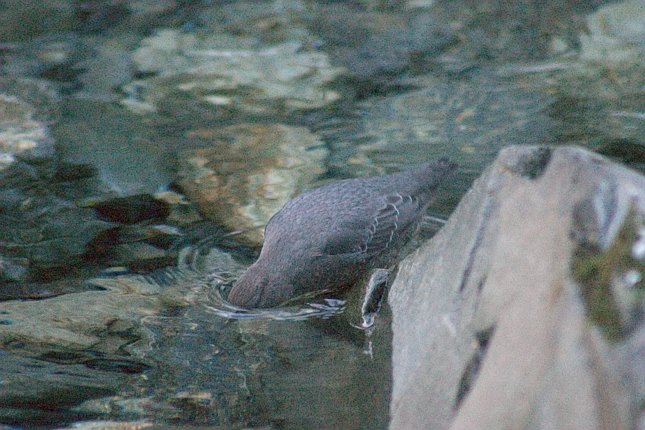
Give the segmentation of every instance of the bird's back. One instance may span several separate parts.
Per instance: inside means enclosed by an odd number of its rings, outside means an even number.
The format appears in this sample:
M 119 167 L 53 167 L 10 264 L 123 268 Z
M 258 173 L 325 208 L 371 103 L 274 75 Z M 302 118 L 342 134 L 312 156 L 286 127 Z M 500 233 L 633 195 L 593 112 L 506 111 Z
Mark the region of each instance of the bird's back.
M 445 177 L 457 166 L 446 160 L 441 160 L 422 165 L 414 169 L 391 175 L 343 180 L 305 192 L 287 203 L 269 222 L 265 230 L 265 247 L 270 247 L 273 242 L 279 241 L 281 247 L 297 246 L 302 247 L 305 243 L 312 252 L 323 252 L 334 254 L 372 250 L 378 252 L 387 246 L 391 233 L 401 233 L 418 220 L 431 201 L 434 191 Z

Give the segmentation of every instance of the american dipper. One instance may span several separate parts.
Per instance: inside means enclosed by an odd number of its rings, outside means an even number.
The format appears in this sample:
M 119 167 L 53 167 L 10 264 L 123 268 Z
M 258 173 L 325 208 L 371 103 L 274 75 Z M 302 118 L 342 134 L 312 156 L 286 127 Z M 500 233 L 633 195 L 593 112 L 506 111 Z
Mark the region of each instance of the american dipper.
M 306 293 L 336 291 L 353 285 L 371 269 L 390 265 L 403 245 L 414 233 L 438 186 L 458 165 L 443 158 L 411 170 L 384 176 L 343 180 L 305 192 L 290 201 L 269 220 L 265 229 L 264 244 L 258 259 L 240 278 L 228 295 L 228 302 L 244 308 L 273 307 Z

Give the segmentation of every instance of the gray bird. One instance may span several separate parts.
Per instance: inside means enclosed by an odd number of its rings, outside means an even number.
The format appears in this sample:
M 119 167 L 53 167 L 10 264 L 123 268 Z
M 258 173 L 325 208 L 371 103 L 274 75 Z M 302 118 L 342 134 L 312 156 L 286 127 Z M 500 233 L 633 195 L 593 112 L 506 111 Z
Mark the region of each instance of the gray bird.
M 258 259 L 240 278 L 228 295 L 228 302 L 243 308 L 260 308 L 277 306 L 303 294 L 342 290 L 353 285 L 374 268 L 390 266 L 406 241 L 413 235 L 437 188 L 458 165 L 443 158 L 410 170 L 390 175 L 343 180 L 305 192 L 290 201 L 269 220 L 265 229 L 264 244 Z

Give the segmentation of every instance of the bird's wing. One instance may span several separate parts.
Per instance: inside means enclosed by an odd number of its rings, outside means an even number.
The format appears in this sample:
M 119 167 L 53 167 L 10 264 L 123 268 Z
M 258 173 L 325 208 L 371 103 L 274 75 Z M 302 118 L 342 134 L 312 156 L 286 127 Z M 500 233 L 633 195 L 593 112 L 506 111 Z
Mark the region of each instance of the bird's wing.
M 326 242 L 322 248 L 321 252 L 326 255 L 349 254 L 353 253 L 371 256 L 387 250 L 394 241 L 404 232 L 408 230 L 418 217 L 420 208 L 418 199 L 409 195 L 393 193 L 383 197 L 381 204 L 371 217 L 367 217 L 363 214 L 358 214 L 340 222 L 335 232 Z

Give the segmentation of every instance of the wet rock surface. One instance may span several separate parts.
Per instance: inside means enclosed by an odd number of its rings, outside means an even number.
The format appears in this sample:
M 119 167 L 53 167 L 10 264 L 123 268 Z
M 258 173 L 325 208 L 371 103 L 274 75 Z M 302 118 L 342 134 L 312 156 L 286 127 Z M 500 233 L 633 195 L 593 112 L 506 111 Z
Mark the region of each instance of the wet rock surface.
M 388 298 L 393 311 L 393 387 L 390 428 L 517 428 L 518 423 L 527 423 L 521 428 L 632 428 L 641 419 L 642 373 L 638 351 L 642 350 L 643 312 L 643 254 L 640 250 L 645 212 L 645 177 L 579 148 L 511 147 L 504 150 L 464 198 L 443 230 L 402 264 Z

